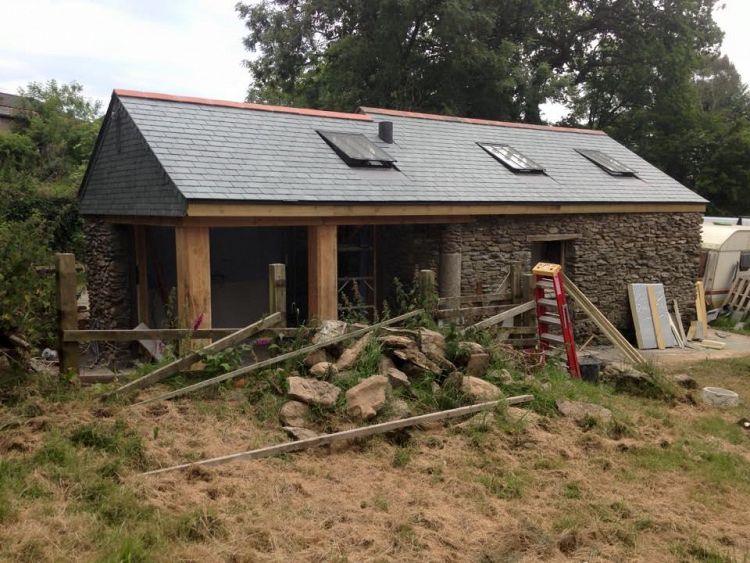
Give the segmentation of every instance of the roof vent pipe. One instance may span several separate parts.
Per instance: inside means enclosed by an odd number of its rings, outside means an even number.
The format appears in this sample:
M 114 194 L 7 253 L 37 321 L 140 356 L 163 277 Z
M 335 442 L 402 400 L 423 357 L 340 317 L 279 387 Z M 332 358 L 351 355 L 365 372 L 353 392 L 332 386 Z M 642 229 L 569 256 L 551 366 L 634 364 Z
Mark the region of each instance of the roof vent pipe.
M 380 139 L 386 143 L 393 144 L 394 140 L 393 135 L 393 122 L 389 121 L 382 121 L 378 123 L 378 134 Z

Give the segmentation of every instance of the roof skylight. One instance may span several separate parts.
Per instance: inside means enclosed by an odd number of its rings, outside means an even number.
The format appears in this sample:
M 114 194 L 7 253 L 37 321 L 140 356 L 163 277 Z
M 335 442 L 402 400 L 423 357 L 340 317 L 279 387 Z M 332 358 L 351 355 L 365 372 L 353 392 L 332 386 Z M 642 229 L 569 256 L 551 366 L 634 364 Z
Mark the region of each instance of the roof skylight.
M 580 154 L 598 166 L 611 175 L 616 176 L 635 176 L 636 172 L 624 164 L 612 157 L 602 151 L 589 149 L 574 149 Z
M 387 153 L 375 145 L 362 134 L 324 131 L 318 130 L 317 132 L 349 166 L 358 167 L 392 167 L 396 160 Z
M 544 172 L 544 168 L 511 146 L 506 144 L 499 144 L 477 143 L 483 149 L 513 172 L 524 173 L 540 174 Z

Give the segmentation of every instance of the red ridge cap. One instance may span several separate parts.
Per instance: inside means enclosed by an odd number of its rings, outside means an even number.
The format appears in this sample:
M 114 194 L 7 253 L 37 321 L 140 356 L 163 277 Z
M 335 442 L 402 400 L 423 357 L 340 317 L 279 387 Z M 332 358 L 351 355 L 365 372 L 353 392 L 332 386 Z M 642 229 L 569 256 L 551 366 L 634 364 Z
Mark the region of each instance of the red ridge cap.
M 372 113 L 399 117 L 403 117 L 472 124 L 507 127 L 526 129 L 587 134 L 600 135 L 606 135 L 605 131 L 590 129 L 530 124 L 514 122 L 508 122 L 482 119 L 451 116 L 389 109 L 368 107 L 363 106 L 358 109 L 365 114 Z
M 373 121 L 369 115 L 358 113 L 351 113 L 292 107 L 242 102 L 238 102 L 204 98 L 173 95 L 168 94 L 124 89 L 114 89 L 113 93 L 119 96 L 149 99 L 201 105 L 217 106 L 282 113 L 328 118 L 346 119 L 364 121 Z

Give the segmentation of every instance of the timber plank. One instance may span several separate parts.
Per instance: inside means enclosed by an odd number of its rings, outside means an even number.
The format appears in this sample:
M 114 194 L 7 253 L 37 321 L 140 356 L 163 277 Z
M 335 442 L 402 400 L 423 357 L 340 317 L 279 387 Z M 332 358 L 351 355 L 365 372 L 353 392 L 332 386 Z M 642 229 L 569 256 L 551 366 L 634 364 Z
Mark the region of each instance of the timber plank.
M 152 372 L 115 390 L 110 394 L 115 394 L 143 388 L 154 384 L 170 376 L 187 369 L 201 359 L 201 355 L 218 352 L 235 345 L 256 333 L 281 322 L 283 318 L 281 313 L 275 313 L 217 341 L 159 368 Z
M 204 460 L 154 470 L 142 473 L 142 475 L 154 475 L 199 466 L 212 466 L 240 460 L 259 459 L 347 440 L 362 438 L 404 428 L 461 417 L 492 409 L 503 403 L 509 406 L 530 402 L 534 399 L 533 395 L 521 395 L 503 399 L 412 417 L 314 437 L 302 440 L 274 445 L 261 448 Z
M 391 325 L 416 316 L 425 312 L 420 309 L 393 318 L 334 338 L 298 349 L 276 357 L 252 364 L 189 386 L 148 399 L 135 404 L 143 404 L 176 397 L 205 387 L 223 382 L 260 369 L 281 363 L 285 361 L 343 341 L 361 336 L 379 328 Z

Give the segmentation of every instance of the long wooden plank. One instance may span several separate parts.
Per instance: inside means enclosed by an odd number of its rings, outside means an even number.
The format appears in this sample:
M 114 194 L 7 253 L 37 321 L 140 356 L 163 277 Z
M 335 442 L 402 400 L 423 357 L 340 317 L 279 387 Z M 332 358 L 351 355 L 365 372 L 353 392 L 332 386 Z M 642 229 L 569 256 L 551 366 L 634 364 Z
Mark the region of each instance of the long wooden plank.
M 213 466 L 240 460 L 259 459 L 329 444 L 345 440 L 358 439 L 399 429 L 456 418 L 492 409 L 503 403 L 507 405 L 515 405 L 529 402 L 534 399 L 533 395 L 521 395 L 503 399 L 407 418 L 319 436 L 307 439 L 279 444 L 204 460 L 154 470 L 143 473 L 142 475 L 156 475 L 197 466 Z
M 243 328 L 213 328 L 211 329 L 198 329 L 194 331 L 190 329 L 144 329 L 137 332 L 133 329 L 83 330 L 65 330 L 63 338 L 65 342 L 130 342 L 143 339 L 153 339 L 167 341 L 181 340 L 185 338 L 206 339 L 219 339 L 233 334 Z M 268 327 L 262 332 L 270 332 L 276 334 L 293 335 L 299 328 Z
M 627 358 L 637 362 L 645 360 L 641 354 L 636 350 L 595 306 L 571 280 L 564 275 L 566 282 L 566 289 L 574 298 L 585 312 L 612 343 L 616 345 Z
M 122 386 L 110 394 L 115 394 L 143 388 L 154 384 L 170 376 L 187 369 L 200 360 L 203 354 L 209 354 L 218 352 L 238 344 L 247 338 L 269 327 L 282 322 L 284 316 L 280 313 L 274 313 L 238 331 L 200 349 L 189 353 L 183 357 L 163 366 L 144 376 Z
M 576 301 L 607 338 L 621 351 L 626 358 L 635 363 L 646 363 L 645 359 L 625 338 L 604 315 L 567 276 L 563 274 L 566 290 Z
M 288 360 L 343 341 L 363 335 L 377 329 L 403 321 L 423 313 L 423 310 L 416 310 L 382 322 L 312 345 L 272 358 L 208 379 L 186 387 L 151 398 L 136 404 L 143 404 L 172 398 L 212 385 L 244 375 L 251 372 L 278 364 Z
M 704 289 L 702 280 L 695 283 L 696 293 L 696 310 L 697 320 L 702 323 L 704 327 L 707 326 L 707 317 L 705 295 Z
M 466 329 L 474 329 L 478 330 L 490 327 L 520 315 L 535 308 L 535 301 L 532 300 L 512 308 L 474 324 Z
M 76 294 L 77 281 L 76 279 L 75 258 L 73 254 L 59 252 L 56 256 L 56 286 L 59 351 L 59 370 L 62 375 L 70 371 L 79 374 L 79 347 L 77 343 L 64 343 L 64 331 L 78 329 L 78 318 Z
M 688 341 L 684 328 L 678 302 L 675 298 L 673 301 L 673 306 L 677 327 L 682 341 L 685 345 Z
M 187 211 L 187 217 L 313 217 L 378 217 L 439 215 L 443 216 L 460 215 L 556 214 L 576 213 L 627 213 L 705 211 L 705 204 L 646 203 L 566 204 L 426 204 L 409 205 L 365 204 L 330 205 L 324 204 L 289 204 L 189 203 Z
M 662 350 L 666 348 L 664 335 L 662 331 L 663 329 L 660 318 L 654 285 L 647 285 L 646 289 L 648 298 L 650 313 L 651 311 L 651 317 L 653 324 L 658 349 Z

